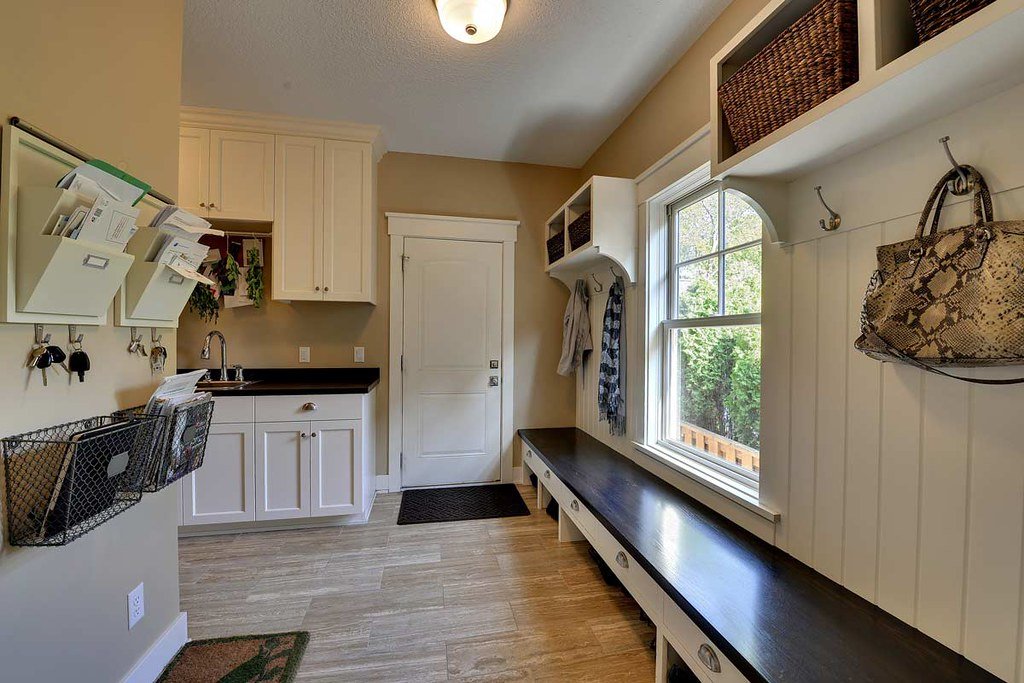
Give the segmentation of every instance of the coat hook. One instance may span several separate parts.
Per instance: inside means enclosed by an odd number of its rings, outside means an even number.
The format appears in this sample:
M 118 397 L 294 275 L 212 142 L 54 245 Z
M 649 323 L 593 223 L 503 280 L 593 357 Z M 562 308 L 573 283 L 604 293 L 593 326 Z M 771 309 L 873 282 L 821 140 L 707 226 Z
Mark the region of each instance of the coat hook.
M 819 185 L 814 188 L 817 194 L 819 200 L 830 215 L 827 224 L 825 219 L 820 219 L 819 224 L 820 228 L 825 231 L 835 231 L 841 226 L 841 216 L 830 207 L 825 201 L 822 195 L 822 186 Z
M 75 346 L 80 346 L 83 342 L 84 338 L 83 334 L 77 332 L 77 326 L 73 325 L 68 325 L 69 335 L 69 341 L 70 345 Z
M 45 333 L 44 326 L 41 324 L 35 324 L 34 326 L 35 342 L 37 345 L 44 346 L 49 344 L 51 340 L 51 335 Z
M 157 336 L 157 328 L 151 328 L 151 341 L 153 345 L 157 345 L 162 343 L 162 335 Z
M 951 152 L 949 145 L 950 136 L 945 136 L 939 139 L 939 140 L 951 165 L 958 175 L 958 179 L 951 180 L 947 185 L 949 192 L 957 196 L 963 196 L 968 194 L 972 188 L 972 184 L 970 178 L 962 166 L 956 161 Z
M 599 293 L 603 291 L 604 287 L 602 283 L 597 279 L 596 274 L 591 273 L 591 278 L 594 280 L 595 284 L 594 292 Z

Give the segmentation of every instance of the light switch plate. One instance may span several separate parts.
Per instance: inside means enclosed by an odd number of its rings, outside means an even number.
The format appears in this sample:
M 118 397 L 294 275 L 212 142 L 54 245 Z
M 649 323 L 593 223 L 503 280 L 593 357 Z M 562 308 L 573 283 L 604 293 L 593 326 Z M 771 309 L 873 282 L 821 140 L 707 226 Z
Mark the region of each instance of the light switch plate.
M 299 363 L 310 363 L 310 347 L 299 347 Z
M 354 347 L 354 362 L 359 363 L 365 363 L 365 347 Z
M 144 584 L 140 583 L 137 587 L 130 592 L 127 597 L 128 625 L 130 630 L 143 618 L 145 613 L 144 592 Z

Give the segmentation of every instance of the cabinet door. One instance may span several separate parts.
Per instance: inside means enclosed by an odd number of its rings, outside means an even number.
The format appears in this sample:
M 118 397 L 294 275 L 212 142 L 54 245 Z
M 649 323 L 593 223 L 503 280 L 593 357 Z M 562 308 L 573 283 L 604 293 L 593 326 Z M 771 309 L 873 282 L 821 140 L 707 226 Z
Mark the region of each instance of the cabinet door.
M 375 212 L 373 193 L 373 161 L 371 144 L 326 140 L 324 150 L 324 182 L 325 186 L 323 268 L 324 299 L 330 301 L 347 301 L 374 302 L 375 246 Z
M 272 250 L 273 254 L 272 297 L 278 300 L 323 300 L 323 164 L 324 142 L 320 139 L 284 136 L 278 136 L 276 140 L 276 167 L 277 179 Z
M 312 497 L 311 516 L 325 516 L 359 514 L 362 510 L 362 424 L 360 420 L 336 420 L 311 422 L 311 493 Z
M 179 130 L 179 164 L 178 205 L 197 215 L 208 216 L 207 207 L 208 203 L 210 146 L 210 132 L 205 129 L 182 127 Z
M 271 221 L 274 217 L 274 135 L 254 133 L 212 130 L 210 134 L 210 168 L 208 216 L 218 219 L 240 219 L 260 221 Z
M 310 422 L 293 422 L 288 423 L 260 423 L 256 425 L 256 520 L 266 520 L 310 517 Z
M 249 424 L 213 424 L 211 428 L 202 467 L 182 479 L 182 524 L 187 525 L 252 521 L 256 520 L 254 491 L 255 477 L 254 425 Z

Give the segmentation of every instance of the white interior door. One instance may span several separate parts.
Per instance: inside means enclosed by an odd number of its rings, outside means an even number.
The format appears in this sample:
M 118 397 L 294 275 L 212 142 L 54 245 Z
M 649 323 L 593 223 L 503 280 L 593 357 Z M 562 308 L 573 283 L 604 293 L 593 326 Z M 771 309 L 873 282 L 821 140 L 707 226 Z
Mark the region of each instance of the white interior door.
M 408 238 L 404 242 L 403 399 L 402 486 L 409 487 L 491 482 L 500 480 L 501 382 L 503 378 L 501 351 L 502 300 L 502 245 L 497 243 Z

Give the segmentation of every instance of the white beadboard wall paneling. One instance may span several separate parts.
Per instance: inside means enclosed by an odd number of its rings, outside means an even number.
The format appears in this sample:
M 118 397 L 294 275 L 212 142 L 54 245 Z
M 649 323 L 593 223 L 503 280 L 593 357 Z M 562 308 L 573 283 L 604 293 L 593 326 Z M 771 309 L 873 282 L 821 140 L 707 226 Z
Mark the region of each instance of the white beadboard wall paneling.
M 843 524 L 845 501 L 846 420 L 848 351 L 847 320 L 847 236 L 841 235 L 834 239 L 821 241 L 818 252 L 818 287 L 816 396 L 817 400 L 816 422 L 815 481 L 813 539 L 813 566 L 834 581 L 842 581 L 843 545 Z
M 792 375 L 790 381 L 791 424 L 790 481 L 787 510 L 789 519 L 786 550 L 797 559 L 813 566 L 814 520 L 817 464 L 815 457 L 817 446 L 817 402 L 818 312 L 819 241 L 796 244 L 792 249 Z M 767 326 L 775 323 L 766 321 Z M 764 358 L 763 363 L 772 361 Z
M 876 267 L 875 249 L 882 241 L 882 226 L 878 225 L 847 233 L 848 256 L 846 334 L 845 352 L 848 360 L 846 407 L 847 454 L 845 476 L 843 583 L 852 590 L 873 602 L 876 598 L 880 437 L 882 407 L 881 390 L 882 365 L 853 349 L 851 341 L 859 334 L 864 287 Z

